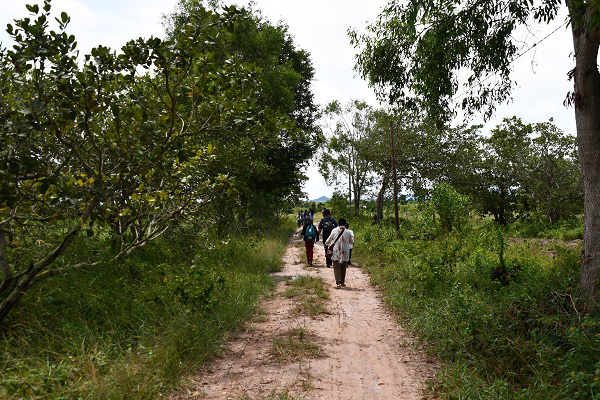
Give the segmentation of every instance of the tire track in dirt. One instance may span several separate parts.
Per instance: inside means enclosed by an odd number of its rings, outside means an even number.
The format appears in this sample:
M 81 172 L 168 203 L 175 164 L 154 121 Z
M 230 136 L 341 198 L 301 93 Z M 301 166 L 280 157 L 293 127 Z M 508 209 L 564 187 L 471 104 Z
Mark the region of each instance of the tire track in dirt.
M 315 245 L 315 268 L 307 268 L 302 261 L 304 249 L 300 235 L 295 233 L 283 258 L 283 271 L 272 275 L 279 281 L 275 295 L 262 302 L 263 314 L 259 315 L 246 329 L 228 343 L 226 351 L 211 362 L 178 391 L 171 396 L 172 400 L 196 399 L 219 400 L 261 399 L 274 393 L 288 393 L 292 398 L 335 400 L 423 399 L 422 387 L 434 375 L 435 365 L 413 347 L 414 338 L 396 324 L 377 290 L 370 285 L 368 275 L 353 267 L 348 268 L 346 282 L 348 287 L 338 290 L 333 288 L 335 282 L 332 269 L 326 268 L 322 244 Z M 293 312 L 294 300 L 281 296 L 286 287 L 285 278 L 307 275 L 323 278 L 330 288 L 330 299 L 326 301 L 330 313 L 313 319 Z M 284 364 L 275 362 L 271 354 L 272 341 L 294 328 L 301 328 L 315 338 L 325 354 L 322 358 L 300 360 Z

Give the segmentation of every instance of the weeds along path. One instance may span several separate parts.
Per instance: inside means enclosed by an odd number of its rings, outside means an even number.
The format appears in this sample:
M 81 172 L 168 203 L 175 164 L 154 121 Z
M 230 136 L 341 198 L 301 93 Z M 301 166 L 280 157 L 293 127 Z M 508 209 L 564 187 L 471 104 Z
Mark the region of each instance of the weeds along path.
M 326 268 L 322 244 L 315 245 L 315 268 L 306 267 L 303 243 L 297 232 L 291 240 L 283 260 L 282 271 L 273 275 L 278 284 L 274 295 L 263 302 L 261 311 L 242 333 L 230 341 L 221 357 L 213 360 L 176 393 L 170 397 L 174 400 L 191 399 L 271 400 L 314 399 L 366 400 L 385 399 L 424 399 L 423 388 L 434 372 L 434 367 L 421 352 L 414 349 L 414 339 L 395 323 L 393 316 L 388 312 L 378 291 L 370 286 L 369 277 L 358 268 L 348 267 L 346 288 L 335 290 L 332 268 Z

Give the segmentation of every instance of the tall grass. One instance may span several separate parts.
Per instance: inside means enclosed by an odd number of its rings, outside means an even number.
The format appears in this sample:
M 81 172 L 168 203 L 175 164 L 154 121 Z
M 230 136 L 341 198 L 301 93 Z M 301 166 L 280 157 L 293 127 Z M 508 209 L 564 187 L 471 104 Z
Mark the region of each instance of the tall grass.
M 258 299 L 273 286 L 269 273 L 278 270 L 288 240 L 294 230 L 294 224 L 290 221 L 263 235 L 235 235 L 219 240 L 213 233 L 197 234 L 191 226 L 153 242 L 120 265 L 107 264 L 97 270 L 81 271 L 49 279 L 30 291 L 19 308 L 12 313 L 0 334 L 0 399 L 62 399 L 83 398 L 106 399 L 141 399 L 156 398 L 172 389 L 178 382 L 219 350 L 229 334 L 245 322 L 256 309 Z M 80 247 L 79 251 L 93 251 Z
M 389 220 L 378 226 L 371 226 L 368 220 L 352 222 L 356 238 L 353 255 L 384 291 L 389 304 L 426 343 L 443 364 L 432 389 L 443 398 L 462 399 L 600 399 L 600 316 L 578 313 L 575 294 L 579 275 L 580 246 L 562 245 L 557 242 L 544 243 L 524 240 L 512 241 L 492 223 L 480 223 L 459 232 L 428 238 L 422 234 L 423 229 L 418 217 L 402 220 L 399 238 Z M 492 279 L 499 266 L 504 266 L 505 273 L 501 279 Z

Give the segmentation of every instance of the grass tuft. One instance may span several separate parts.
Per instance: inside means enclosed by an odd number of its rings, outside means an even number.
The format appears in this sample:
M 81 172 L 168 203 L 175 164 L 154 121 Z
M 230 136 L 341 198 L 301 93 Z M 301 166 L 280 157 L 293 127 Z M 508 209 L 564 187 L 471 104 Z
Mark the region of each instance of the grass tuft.
M 282 337 L 274 339 L 271 348 L 271 354 L 274 360 L 279 363 L 286 363 L 300 360 L 306 358 L 318 358 L 323 357 L 323 352 L 319 345 L 314 342 L 316 338 L 308 333 L 304 328 L 296 328 L 288 331 Z
M 240 398 L 240 400 L 303 400 L 305 397 L 299 397 L 292 395 L 286 390 L 280 392 L 273 391 L 270 394 L 252 398 L 248 395 L 245 395 Z
M 292 298 L 296 299 L 294 311 L 314 318 L 319 315 L 330 313 L 325 304 L 325 300 L 329 299 L 329 292 L 322 278 L 307 276 L 301 276 L 296 279 L 285 283 L 290 287 L 282 294 L 288 298 Z

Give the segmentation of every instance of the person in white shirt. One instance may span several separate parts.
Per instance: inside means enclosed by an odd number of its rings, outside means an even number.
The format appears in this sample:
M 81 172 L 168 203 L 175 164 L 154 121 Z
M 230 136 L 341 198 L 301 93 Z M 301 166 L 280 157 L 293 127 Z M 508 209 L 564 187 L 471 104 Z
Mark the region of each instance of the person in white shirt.
M 352 238 L 351 239 L 349 246 L 349 251 L 348 266 L 352 265 L 351 264 L 352 251 L 354 242 L 354 235 L 353 231 L 349 229 L 349 224 L 350 223 L 346 222 L 345 227 L 346 227 L 346 231 L 350 233 Z
M 333 266 L 336 283 L 336 288 L 338 289 L 346 286 L 345 281 L 347 265 L 349 258 L 349 247 L 352 242 L 353 244 L 353 235 L 348 232 L 345 227 L 346 221 L 343 217 L 338 220 L 339 226 L 333 229 L 325 244 L 325 245 L 333 251 L 331 258 L 333 262 Z

